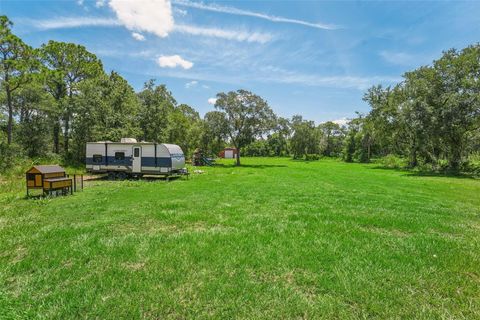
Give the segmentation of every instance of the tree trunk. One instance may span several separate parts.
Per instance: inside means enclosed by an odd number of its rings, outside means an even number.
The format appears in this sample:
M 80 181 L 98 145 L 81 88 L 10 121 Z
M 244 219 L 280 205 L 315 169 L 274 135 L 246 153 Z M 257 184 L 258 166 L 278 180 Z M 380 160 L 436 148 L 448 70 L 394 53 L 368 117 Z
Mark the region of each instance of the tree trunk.
M 241 165 L 240 160 L 240 148 L 236 147 L 237 151 L 236 149 L 237 153 L 236 151 L 236 166 L 240 166 Z
M 53 126 L 53 135 L 54 149 L 54 153 L 58 154 L 59 152 L 59 140 L 60 128 L 59 119 L 56 119 L 56 120 Z
M 64 137 L 64 148 L 65 156 L 68 157 L 69 145 L 69 118 L 68 111 L 64 119 L 65 128 Z
M 458 171 L 460 168 L 462 161 L 462 148 L 461 143 L 457 142 L 452 144 L 451 149 L 450 169 L 454 171 Z
M 11 96 L 11 92 L 8 83 L 6 86 L 7 103 L 8 107 L 8 116 L 7 135 L 7 143 L 10 145 L 12 143 L 13 123 L 13 109 Z
M 410 157 L 409 166 L 410 168 L 414 168 L 416 167 L 418 163 L 417 156 L 417 151 L 415 146 L 410 152 Z

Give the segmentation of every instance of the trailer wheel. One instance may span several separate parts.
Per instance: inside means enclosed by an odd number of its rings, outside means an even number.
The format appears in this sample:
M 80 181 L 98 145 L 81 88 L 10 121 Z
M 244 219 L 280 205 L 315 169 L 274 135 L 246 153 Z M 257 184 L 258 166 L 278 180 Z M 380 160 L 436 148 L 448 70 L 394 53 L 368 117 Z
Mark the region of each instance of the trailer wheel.
M 108 180 L 112 181 L 115 180 L 116 175 L 115 172 L 111 171 L 109 171 L 108 174 Z

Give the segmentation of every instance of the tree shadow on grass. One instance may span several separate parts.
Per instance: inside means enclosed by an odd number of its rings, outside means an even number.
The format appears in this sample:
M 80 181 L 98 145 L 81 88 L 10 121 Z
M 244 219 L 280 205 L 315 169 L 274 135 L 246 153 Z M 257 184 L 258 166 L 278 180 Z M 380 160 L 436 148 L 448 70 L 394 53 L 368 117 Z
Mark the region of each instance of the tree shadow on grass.
M 415 177 L 446 177 L 450 178 L 463 179 L 480 180 L 480 177 L 471 174 L 459 173 L 454 173 L 444 172 L 446 173 L 438 172 L 431 172 L 421 171 L 419 172 L 406 172 L 405 174 L 406 176 Z
M 242 164 L 239 166 L 238 166 L 234 164 L 217 164 L 213 167 L 224 168 L 230 168 L 228 169 L 236 168 L 240 168 L 238 169 L 245 168 L 265 169 L 268 168 L 274 168 L 289 167 L 286 165 L 282 165 L 262 164 L 257 164 L 259 165 L 253 164 Z
M 113 183 L 114 182 L 125 181 L 143 181 L 147 182 L 162 181 L 172 181 L 177 180 L 182 178 L 182 176 L 178 175 L 170 176 L 167 180 L 167 176 L 163 175 L 157 175 L 151 174 L 153 175 L 146 174 L 141 177 L 135 178 L 137 177 L 128 177 L 122 180 L 117 180 L 119 179 L 112 180 L 108 179 L 108 175 L 104 174 L 99 174 L 101 175 L 96 175 L 88 176 L 88 179 L 85 179 L 84 182 L 87 183 L 98 181 L 109 181 Z
M 395 168 L 391 168 L 379 165 L 375 166 L 369 167 L 369 169 L 380 170 L 386 170 L 398 172 L 403 173 L 403 176 L 410 177 L 431 177 L 448 178 L 463 179 L 480 180 L 480 177 L 476 176 L 472 174 L 468 174 L 459 172 L 455 172 L 447 171 L 443 172 L 427 171 L 416 171 L 407 169 Z

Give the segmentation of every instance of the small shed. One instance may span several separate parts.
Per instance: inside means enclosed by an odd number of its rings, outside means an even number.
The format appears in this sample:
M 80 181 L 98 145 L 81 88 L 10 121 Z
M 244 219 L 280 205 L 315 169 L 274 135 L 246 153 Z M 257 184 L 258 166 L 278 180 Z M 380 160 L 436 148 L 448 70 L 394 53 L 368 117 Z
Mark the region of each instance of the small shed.
M 236 148 L 231 148 L 227 147 L 219 153 L 219 157 L 227 159 L 232 159 L 236 158 L 238 151 Z
M 57 165 L 36 165 L 29 169 L 26 173 L 27 197 L 29 194 L 29 189 L 42 189 L 43 193 L 49 193 L 60 190 L 65 193 L 69 191 L 73 193 L 72 184 L 72 179 L 68 178 L 64 169 Z

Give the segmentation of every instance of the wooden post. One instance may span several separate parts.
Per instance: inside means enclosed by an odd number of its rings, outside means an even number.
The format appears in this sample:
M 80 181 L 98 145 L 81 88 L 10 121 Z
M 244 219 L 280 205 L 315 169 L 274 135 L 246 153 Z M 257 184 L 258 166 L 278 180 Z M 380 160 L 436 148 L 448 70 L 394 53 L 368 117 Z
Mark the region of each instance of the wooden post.
M 81 176 L 81 188 L 83 192 L 83 173 Z
M 76 174 L 74 174 L 73 177 L 74 181 L 73 179 L 73 183 L 74 191 L 77 192 L 76 183 Z

